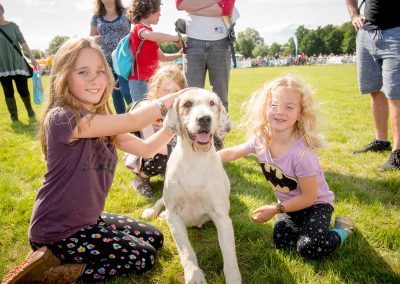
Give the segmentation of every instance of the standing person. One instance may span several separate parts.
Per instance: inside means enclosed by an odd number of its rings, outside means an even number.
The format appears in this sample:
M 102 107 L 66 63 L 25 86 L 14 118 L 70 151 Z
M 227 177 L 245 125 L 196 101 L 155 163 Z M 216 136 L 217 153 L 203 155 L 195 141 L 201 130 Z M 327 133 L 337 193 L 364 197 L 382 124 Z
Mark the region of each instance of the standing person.
M 400 169 L 400 17 L 397 15 L 400 8 L 400 1 L 366 0 L 365 2 L 364 15 L 361 16 L 358 5 L 358 0 L 346 0 L 347 7 L 351 18 L 352 23 L 357 32 L 357 37 L 356 46 L 359 89 L 362 94 L 371 94 L 371 109 L 375 132 L 375 138 L 371 143 L 364 147 L 353 152 L 354 153 L 361 153 L 371 151 L 375 152 L 386 151 L 392 151 L 388 159 L 381 169 L 383 171 L 390 169 Z M 393 149 L 388 140 L 388 118 L 390 118 L 393 137 Z
M 149 124 L 161 115 L 165 115 L 178 93 L 168 95 L 126 114 L 113 115 L 107 101 L 114 86 L 113 76 L 101 49 L 90 37 L 67 40 L 60 48 L 54 60 L 50 81 L 49 98 L 41 124 L 40 139 L 47 166 L 44 182 L 38 193 L 34 206 L 29 228 L 29 241 L 34 252 L 19 266 L 11 271 L 5 278 L 5 283 L 29 283 L 34 280 L 40 280 L 44 283 L 68 283 L 78 279 L 84 282 L 105 281 L 116 276 L 123 276 L 131 273 L 140 274 L 154 267 L 156 251 L 163 245 L 163 234 L 153 226 L 122 215 L 103 212 L 105 201 L 113 179 L 117 163 L 117 148 L 129 153 L 146 157 L 151 157 L 166 145 L 174 135 L 163 128 L 146 140 L 142 140 L 127 132 L 138 130 Z
M 186 51 L 187 62 L 186 67 L 186 76 L 189 87 L 195 87 L 204 88 L 207 70 L 212 91 L 218 95 L 227 111 L 228 111 L 228 93 L 231 63 L 231 56 L 229 44 L 228 30 L 224 21 L 223 16 L 227 16 L 231 15 L 235 1 L 233 0 L 176 0 L 176 6 L 178 10 L 185 10 L 189 15 L 189 19 L 186 23 L 187 46 Z M 218 139 L 214 139 L 216 149 L 222 148 L 222 142 Z
M 124 78 L 117 75 L 113 69 L 111 55 L 112 51 L 117 47 L 119 41 L 130 32 L 131 25 L 125 14 L 125 10 L 120 0 L 96 0 L 94 17 L 92 17 L 91 24 L 90 36 L 94 36 L 104 52 L 108 63 L 113 73 L 114 78 L 116 82 L 116 86 L 112 94 L 113 102 L 116 113 L 126 113 L 126 105 L 133 103 L 130 95 L 128 81 Z
M 168 146 L 172 151 L 172 147 L 175 145 L 175 141 L 172 141 L 152 158 L 145 158 L 131 154 L 127 154 L 124 156 L 125 166 L 132 171 L 135 176 L 132 184 L 138 193 L 147 198 L 151 198 L 154 197 L 154 189 L 149 179 L 160 174 L 165 174 L 168 157 Z M 149 91 L 147 95 L 147 100 L 140 101 L 132 107 L 132 109 L 151 102 L 168 94 L 176 92 L 187 87 L 186 79 L 180 68 L 175 64 L 168 64 L 158 69 L 149 82 Z M 159 117 L 150 125 L 141 130 L 139 134 L 142 139 L 145 139 L 161 129 L 163 123 L 164 117 Z
M 337 217 L 335 221 L 334 230 L 329 230 L 333 208 L 334 193 L 328 187 L 315 150 L 325 144 L 316 129 L 316 117 L 311 89 L 304 81 L 292 76 L 283 76 L 272 81 L 253 94 L 248 106 L 248 119 L 246 125 L 251 137 L 246 143 L 225 149 L 218 152 L 223 162 L 231 161 L 245 156 L 252 153 L 257 155 L 263 173 L 278 200 L 278 204 L 264 205 L 253 212 L 252 220 L 259 223 L 268 221 L 277 214 L 279 214 L 274 227 L 273 238 L 276 247 L 280 249 L 296 249 L 304 257 L 312 259 L 319 259 L 332 253 L 347 237 L 354 229 L 354 223 L 349 218 Z
M 143 44 L 138 55 L 137 53 L 134 69 L 134 75 L 129 76 L 129 84 L 132 100 L 135 102 L 143 99 L 147 92 L 148 82 L 153 75 L 158 65 L 158 61 L 173 61 L 182 56 L 182 51 L 172 54 L 164 54 L 160 48 L 157 42 L 174 42 L 179 45 L 181 39 L 177 36 L 157 32 L 153 32 L 151 25 L 157 25 L 161 14 L 160 12 L 161 0 L 133 0 L 127 12 L 128 17 L 134 24 L 130 39 L 133 54 L 136 54 L 142 40 Z
M 0 33 L 0 82 L 3 88 L 7 107 L 12 121 L 18 121 L 18 113 L 16 101 L 14 95 L 13 81 L 14 81 L 18 92 L 24 104 L 30 118 L 35 118 L 35 113 L 32 107 L 28 85 L 29 72 L 23 57 L 14 49 L 18 47 L 19 51 L 22 46 L 24 53 L 28 55 L 33 65 L 37 67 L 37 63 L 33 56 L 18 26 L 13 22 L 7 21 L 4 16 L 4 7 L 0 3 L 0 28 L 11 40 L 13 44 L 9 42 L 6 36 Z

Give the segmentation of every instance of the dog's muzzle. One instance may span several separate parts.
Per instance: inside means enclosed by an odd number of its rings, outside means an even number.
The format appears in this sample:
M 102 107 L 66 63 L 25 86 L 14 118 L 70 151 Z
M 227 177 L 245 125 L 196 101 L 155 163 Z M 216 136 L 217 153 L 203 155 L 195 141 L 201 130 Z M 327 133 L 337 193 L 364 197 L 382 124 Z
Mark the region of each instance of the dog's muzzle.
M 206 145 L 210 143 L 213 135 L 210 131 L 211 130 L 211 126 L 212 120 L 210 116 L 203 116 L 198 119 L 197 122 L 199 126 L 199 128 L 198 132 L 194 133 L 189 132 L 189 136 L 192 140 L 198 144 L 202 145 Z

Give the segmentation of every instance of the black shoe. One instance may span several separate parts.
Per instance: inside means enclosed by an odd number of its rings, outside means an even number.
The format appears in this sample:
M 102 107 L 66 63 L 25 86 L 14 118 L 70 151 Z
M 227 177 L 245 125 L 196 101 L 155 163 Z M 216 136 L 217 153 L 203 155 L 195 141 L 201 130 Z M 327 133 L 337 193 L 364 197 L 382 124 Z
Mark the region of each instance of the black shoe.
M 386 141 L 373 140 L 371 143 L 360 149 L 353 151 L 353 154 L 363 153 L 371 151 L 372 152 L 378 152 L 387 151 L 391 151 L 392 148 L 391 147 L 390 142 Z
M 400 170 L 400 149 L 392 152 L 389 157 L 385 164 L 384 164 L 380 170 L 382 172 L 388 170 L 395 169 Z

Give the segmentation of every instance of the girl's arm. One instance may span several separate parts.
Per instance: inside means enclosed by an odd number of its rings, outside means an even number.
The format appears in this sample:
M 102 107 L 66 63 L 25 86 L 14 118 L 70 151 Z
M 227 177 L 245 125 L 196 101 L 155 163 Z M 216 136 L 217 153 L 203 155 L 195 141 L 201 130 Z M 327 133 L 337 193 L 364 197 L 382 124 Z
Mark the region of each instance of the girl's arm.
M 71 140 L 82 138 L 89 138 L 111 136 L 140 130 L 149 125 L 161 115 L 160 107 L 154 102 L 150 103 L 139 107 L 125 114 L 109 115 L 90 114 L 80 119 L 71 136 Z M 176 97 L 180 95 L 182 91 L 170 94 L 158 99 L 163 102 L 166 108 L 169 109 Z
M 178 58 L 182 57 L 183 53 L 183 52 L 181 49 L 178 53 L 170 54 L 163 53 L 161 49 L 158 49 L 158 57 L 159 61 L 165 62 L 170 61 L 176 60 Z
M 140 31 L 139 36 L 144 39 L 147 40 L 149 40 L 157 42 L 172 42 L 179 43 L 180 41 L 179 37 L 176 35 L 172 35 L 164 33 L 157 32 L 153 32 L 146 29 L 144 29 Z
M 301 193 L 300 195 L 294 197 L 289 200 L 282 202 L 285 212 L 289 212 L 298 211 L 309 207 L 314 204 L 317 196 L 318 191 L 317 176 L 307 176 L 309 177 L 299 178 L 298 180 Z M 276 209 L 276 205 L 266 205 L 256 209 L 253 213 L 252 220 L 259 223 L 268 221 L 272 218 L 278 213 Z
M 166 146 L 169 141 L 173 138 L 174 134 L 163 128 L 145 140 L 142 140 L 134 135 L 129 133 L 121 134 L 117 136 L 116 143 L 117 147 L 125 152 L 138 156 L 146 158 L 150 158 L 159 152 L 162 148 Z
M 150 137 L 155 133 L 153 125 L 149 125 L 141 130 L 141 132 L 144 140 Z M 166 155 L 168 154 L 168 149 L 165 145 L 160 151 L 158 151 L 159 154 Z
M 298 211 L 307 208 L 311 206 L 315 203 L 317 196 L 318 191 L 318 187 L 317 176 L 307 176 L 309 177 L 299 178 L 298 180 L 301 193 L 297 196 L 296 196 L 289 200 L 283 202 L 285 212 L 289 212 Z
M 247 155 L 242 146 L 243 145 L 237 145 L 239 146 L 235 146 L 223 149 L 217 152 L 222 162 L 227 162 L 238 159 Z

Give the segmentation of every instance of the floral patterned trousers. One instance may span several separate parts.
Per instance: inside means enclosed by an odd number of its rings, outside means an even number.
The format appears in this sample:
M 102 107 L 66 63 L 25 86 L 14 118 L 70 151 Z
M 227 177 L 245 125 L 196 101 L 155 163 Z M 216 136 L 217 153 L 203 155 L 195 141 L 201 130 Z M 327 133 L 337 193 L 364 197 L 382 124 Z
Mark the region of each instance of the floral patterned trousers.
M 31 245 L 34 250 L 46 245 L 55 255 L 61 259 L 63 263 L 85 263 L 86 267 L 80 279 L 85 282 L 104 281 L 116 276 L 125 276 L 132 273 L 136 274 L 140 274 L 149 270 L 154 266 L 156 251 L 162 247 L 164 238 L 162 232 L 152 225 L 124 216 L 111 213 L 102 213 L 96 224 L 86 226 L 82 228 L 77 232 L 69 237 L 57 242 L 49 244 L 38 244 L 31 241 Z

